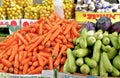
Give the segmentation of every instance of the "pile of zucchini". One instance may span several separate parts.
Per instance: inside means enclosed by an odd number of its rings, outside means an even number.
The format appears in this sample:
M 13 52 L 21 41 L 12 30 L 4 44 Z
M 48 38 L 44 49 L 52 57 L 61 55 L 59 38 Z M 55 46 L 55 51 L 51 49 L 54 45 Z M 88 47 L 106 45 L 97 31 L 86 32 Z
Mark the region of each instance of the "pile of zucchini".
M 98 30 L 97 32 L 92 31 L 94 30 L 87 31 L 87 30 L 85 27 L 80 33 L 80 37 L 73 40 L 73 42 L 75 46 L 73 49 L 67 49 L 67 57 L 68 57 L 65 63 L 63 68 L 63 72 L 66 72 L 75 73 L 75 72 L 89 75 L 96 76 L 113 76 L 115 77 L 120 76 L 120 34 L 116 33 L 118 32 L 108 33 L 107 31 L 103 32 L 102 30 Z

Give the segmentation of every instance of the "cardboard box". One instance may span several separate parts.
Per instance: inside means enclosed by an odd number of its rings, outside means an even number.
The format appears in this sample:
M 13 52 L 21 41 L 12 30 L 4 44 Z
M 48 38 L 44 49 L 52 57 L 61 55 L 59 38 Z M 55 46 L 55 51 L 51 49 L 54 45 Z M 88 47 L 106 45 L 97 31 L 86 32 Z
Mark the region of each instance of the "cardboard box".
M 88 12 L 84 12 L 76 11 L 75 14 L 75 18 L 79 23 L 83 23 L 89 21 L 94 22 L 95 24 L 96 20 L 97 19 L 98 19 L 103 16 L 106 16 L 110 18 L 112 22 L 113 23 L 114 23 L 120 20 L 120 13 L 115 12 L 117 13 L 102 13 Z

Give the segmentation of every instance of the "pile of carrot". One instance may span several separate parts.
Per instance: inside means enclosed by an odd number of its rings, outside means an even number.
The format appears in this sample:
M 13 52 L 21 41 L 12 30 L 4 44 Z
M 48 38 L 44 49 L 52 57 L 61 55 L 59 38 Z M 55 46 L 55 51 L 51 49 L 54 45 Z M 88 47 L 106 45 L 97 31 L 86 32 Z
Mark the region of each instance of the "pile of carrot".
M 74 48 L 72 41 L 73 39 L 79 36 L 78 30 L 80 29 L 81 25 L 78 25 L 76 21 L 74 20 L 70 21 L 65 19 L 60 18 L 57 14 L 55 14 L 49 18 L 45 20 L 41 18 L 36 22 L 26 27 L 24 27 L 15 32 L 11 35 L 6 38 L 5 40 L 0 43 L 0 72 L 10 73 L 17 74 L 37 74 L 41 73 L 42 70 L 51 70 L 57 68 L 58 66 L 61 72 L 66 58 L 66 49 L 69 48 Z

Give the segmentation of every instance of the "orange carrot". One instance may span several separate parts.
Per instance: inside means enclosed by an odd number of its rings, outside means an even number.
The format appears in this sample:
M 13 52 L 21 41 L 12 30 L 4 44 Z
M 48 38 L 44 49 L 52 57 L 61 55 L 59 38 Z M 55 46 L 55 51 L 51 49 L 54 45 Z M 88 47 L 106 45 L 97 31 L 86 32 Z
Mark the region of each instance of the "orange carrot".
M 28 52 L 27 56 L 30 57 L 32 57 L 32 52 Z
M 12 53 L 10 57 L 9 56 L 9 61 L 13 61 L 13 60 L 15 56 L 18 51 L 18 45 L 15 45 L 12 50 Z
M 37 37 L 33 37 L 31 41 L 29 42 L 32 43 L 36 42 L 39 38 L 38 35 Z
M 67 44 L 67 40 L 65 36 L 63 34 L 62 36 L 62 40 L 63 44 Z
M 20 46 L 19 45 L 18 51 L 23 51 L 25 49 L 25 45 L 24 44 Z
M 28 42 L 32 39 L 31 38 L 29 34 L 26 34 L 25 37 L 26 38 Z
M 18 68 L 19 66 L 18 55 L 19 54 L 16 54 L 14 63 L 14 67 Z
M 53 69 L 53 58 L 51 57 L 49 57 L 49 68 L 48 66 L 49 70 L 51 70 Z
M 64 64 L 66 60 L 66 57 L 62 57 L 60 61 L 61 64 Z
M 13 64 L 9 61 L 5 59 L 0 59 L 0 62 L 6 66 L 9 67 L 13 66 L 11 65 Z
M 26 39 L 25 41 L 25 38 L 19 33 L 17 33 L 17 35 L 24 44 L 27 45 L 28 43 Z
M 58 54 L 60 46 L 59 47 L 59 43 L 57 43 L 53 50 L 52 54 L 53 58 L 56 58 Z
M 28 64 L 29 65 L 31 66 L 32 64 L 31 60 Z
M 23 51 L 23 54 L 22 59 L 26 59 L 28 51 L 27 53 L 27 51 Z
M 32 65 L 30 68 L 30 71 L 35 69 L 34 65 L 33 67 Z
M 13 73 L 13 67 L 10 67 L 9 70 L 10 73 Z
M 51 53 L 46 52 L 48 53 L 44 52 L 40 52 L 39 54 L 43 56 L 49 58 L 47 57 L 51 56 Z
M 33 56 L 36 56 L 37 55 L 37 51 L 33 51 Z
M 25 64 L 23 67 L 23 74 L 26 74 L 28 70 L 28 66 L 29 68 L 28 64 Z
M 23 52 L 22 50 L 20 53 L 19 51 L 19 58 L 18 59 L 20 63 L 22 62 L 24 53 Z
M 53 33 L 49 33 L 45 38 L 42 43 L 43 46 L 50 38 L 52 34 Z
M 44 25 L 40 24 L 39 29 L 39 34 L 42 35 L 43 31 L 43 26 Z
M 56 38 L 56 40 L 55 38 L 56 43 L 62 43 L 62 41 L 61 40 Z
M 62 54 L 67 48 L 67 46 L 65 45 L 63 45 L 60 51 L 58 56 L 60 57 Z
M 6 72 L 9 70 L 8 67 L 5 66 L 4 69 L 5 73 Z
M 30 47 L 28 51 L 30 52 L 31 51 L 37 46 L 39 45 L 44 38 L 44 36 L 40 36 L 38 40 Z
M 61 56 L 58 56 L 55 61 L 54 64 L 55 69 L 58 65 L 59 66 L 61 58 Z
M 39 47 L 39 50 L 44 49 L 44 46 L 42 45 L 37 46 Z
M 72 43 L 68 43 L 65 45 L 69 48 L 74 48 L 74 45 Z
M 72 25 L 70 23 L 68 26 L 67 24 L 66 30 L 65 28 L 64 34 L 67 34 L 70 30 L 72 27 Z
M 31 60 L 31 57 L 30 57 L 28 58 L 27 58 L 23 60 L 22 61 L 22 65 L 26 64 L 27 63 Z
M 14 68 L 14 73 L 17 74 L 18 74 L 18 69 L 16 68 Z
M 0 64 L 0 70 L 2 70 L 4 66 L 3 64 Z
M 46 47 L 50 47 L 51 43 L 51 41 L 47 41 L 45 45 Z
M 50 46 L 49 48 L 45 48 L 40 50 L 42 52 L 52 52 L 52 48 Z
M 31 38 L 39 36 L 37 34 L 33 33 L 27 33 L 29 34 Z
M 57 34 L 58 36 L 61 31 L 59 27 L 52 35 L 50 39 L 52 42 L 57 36 Z
M 2 42 L 1 41 L 0 46 L 6 46 L 6 44 Z
M 23 70 L 23 66 L 19 66 L 19 69 L 22 70 Z
M 37 56 L 39 63 L 40 66 L 45 66 L 43 64 L 43 60 L 40 54 L 37 55 Z
M 47 24 L 45 24 L 45 27 L 49 30 L 52 28 Z
M 37 60 L 37 56 L 33 56 L 32 58 L 32 62 L 35 62 Z
M 76 28 L 73 26 L 72 28 L 72 32 L 73 32 L 75 36 L 78 36 L 79 34 Z
M 39 47 L 37 47 L 33 49 L 33 52 L 37 52 Z
M 33 62 L 32 66 L 33 65 L 35 67 L 36 67 L 40 64 L 38 63 L 40 62 L 37 61 Z
M 33 70 L 28 72 L 28 74 L 40 74 L 43 68 L 44 67 L 39 66 L 41 67 L 37 67 L 37 68 Z

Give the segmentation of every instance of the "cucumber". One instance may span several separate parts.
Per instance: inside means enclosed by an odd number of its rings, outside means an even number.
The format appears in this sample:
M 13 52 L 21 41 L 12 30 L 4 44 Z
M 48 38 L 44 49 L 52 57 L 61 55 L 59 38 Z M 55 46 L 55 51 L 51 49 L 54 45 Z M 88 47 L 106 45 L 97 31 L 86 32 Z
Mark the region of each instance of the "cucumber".
M 103 31 L 101 29 L 97 31 L 97 33 L 96 31 L 94 35 L 97 40 L 101 40 L 103 37 Z
M 110 40 L 109 37 L 103 37 L 102 42 L 104 45 L 109 45 L 110 44 Z
M 85 28 L 83 28 L 81 32 L 81 35 L 79 39 L 79 44 L 81 48 L 87 48 L 87 39 L 86 41 L 87 37 L 87 29 Z
M 107 53 L 103 52 L 101 55 L 101 57 L 103 60 L 104 67 L 107 72 L 112 72 L 113 71 L 111 62 L 110 61 L 107 55 Z
M 80 66 L 84 64 L 84 62 L 83 58 L 78 58 L 76 61 L 76 65 Z
M 98 76 L 99 74 L 99 70 L 98 66 L 96 67 L 91 69 L 90 71 L 90 75 L 94 76 Z
M 116 69 L 113 65 L 113 70 L 111 74 L 112 76 L 116 77 L 120 76 L 120 73 L 118 69 Z
M 102 76 L 107 77 L 108 75 L 108 73 L 106 71 L 104 66 L 106 65 L 103 64 L 103 60 L 104 60 L 101 56 L 100 62 L 100 66 L 99 64 L 100 68 L 99 66 L 100 72 L 100 76 Z M 102 57 L 102 54 L 101 55 Z
M 75 61 L 75 57 L 74 57 L 70 48 L 69 48 L 65 51 L 67 52 L 67 56 L 68 62 L 67 61 L 68 65 L 69 69 L 68 69 L 70 73 L 72 73 L 76 72 L 77 67 Z
M 111 46 L 110 45 L 106 45 L 106 47 L 103 43 L 102 46 L 103 47 L 101 47 L 103 51 L 108 52 L 111 50 Z
M 100 56 L 100 52 L 101 46 L 102 44 L 100 40 L 97 40 L 94 46 L 93 50 L 93 54 L 92 58 L 97 62 L 99 62 Z
M 68 59 L 67 58 L 63 67 L 63 71 L 64 73 L 68 73 L 69 71 L 68 63 Z
M 103 37 L 108 37 L 109 34 L 108 31 L 106 31 L 103 33 Z
M 116 55 L 117 53 L 117 51 L 113 46 L 107 53 L 109 59 L 113 59 Z
M 94 45 L 95 41 L 96 43 L 96 38 L 93 36 L 88 36 L 87 38 L 87 42 L 88 46 L 90 46 Z
M 97 62 L 93 59 L 91 58 L 85 57 L 85 62 L 89 67 L 93 68 L 97 66 Z
M 73 53 L 75 57 L 84 57 L 88 55 L 89 54 L 89 50 L 87 49 L 80 49 L 82 48 L 74 50 L 73 49 Z
M 81 73 L 84 74 L 88 74 L 90 71 L 90 69 L 88 65 L 87 64 L 83 64 L 80 68 Z
M 115 56 L 115 58 L 113 60 L 113 66 L 119 70 L 120 70 L 120 55 L 119 55 Z

